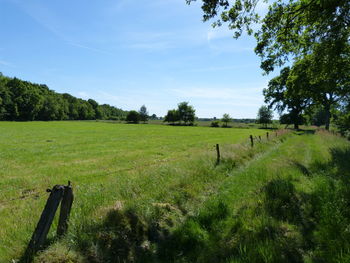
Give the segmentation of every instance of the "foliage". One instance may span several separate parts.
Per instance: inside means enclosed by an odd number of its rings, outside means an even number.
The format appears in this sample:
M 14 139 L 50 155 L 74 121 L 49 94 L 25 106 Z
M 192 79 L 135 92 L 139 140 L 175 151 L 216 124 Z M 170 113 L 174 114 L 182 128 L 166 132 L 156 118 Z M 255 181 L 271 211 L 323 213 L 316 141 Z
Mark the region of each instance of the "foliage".
M 310 106 L 312 101 L 309 94 L 311 94 L 307 88 L 309 85 L 306 77 L 304 72 L 300 72 L 299 76 L 295 72 L 293 67 L 292 70 L 288 67 L 281 70 L 280 75 L 270 80 L 268 84 L 268 88 L 264 89 L 263 93 L 265 97 L 265 102 L 269 103 L 269 107 L 275 107 L 281 115 L 286 109 L 289 113 L 284 115 L 283 116 L 282 120 L 284 124 L 294 124 L 294 128 L 298 129 L 300 124 L 303 124 L 303 119 L 302 115 L 306 108 Z
M 195 118 L 195 111 L 193 107 L 194 106 L 188 105 L 188 102 L 182 102 L 178 104 L 178 109 L 169 110 L 167 114 L 164 118 L 164 122 L 166 122 L 174 124 L 178 121 L 181 125 L 181 122 L 184 122 L 184 125 L 193 125 Z
M 350 103 L 348 102 L 341 110 L 337 120 L 336 119 L 336 123 L 341 134 L 350 140 Z
M 139 111 L 140 121 L 143 121 L 145 123 L 148 119 L 149 118 L 147 109 L 145 105 L 142 105 Z
M 193 124 L 193 123 L 195 119 L 195 111 L 193 107 L 194 106 L 188 105 L 188 102 L 182 102 L 178 104 L 178 109 L 177 109 L 179 116 L 180 123 L 182 120 L 185 124 L 185 125 L 189 123 L 189 124 Z
M 21 121 L 26 121 L 41 120 L 45 121 L 56 120 L 86 120 L 97 119 L 122 118 L 126 112 L 122 110 L 106 104 L 100 105 L 95 101 L 91 99 L 87 101 L 72 96 L 68 94 L 59 94 L 49 89 L 46 85 L 36 84 L 21 80 L 17 78 L 11 78 L 1 75 L 0 76 L 0 120 Z
M 262 124 L 266 128 L 268 124 L 272 123 L 272 119 L 273 115 L 272 111 L 266 106 L 261 106 L 259 109 L 257 117 L 257 123 Z
M 327 0 L 323 1 L 311 0 L 294 0 L 288 1 L 274 0 L 269 6 L 269 11 L 262 19 L 259 17 L 257 5 L 265 2 L 257 0 L 239 0 L 235 1 L 223 0 L 202 0 L 202 9 L 204 13 L 203 20 L 207 21 L 218 16 L 220 17 L 214 22 L 213 26 L 219 26 L 223 23 L 228 23 L 228 27 L 234 31 L 234 35 L 237 39 L 245 30 L 249 35 L 254 33 L 257 40 L 255 52 L 262 58 L 261 67 L 266 72 L 270 72 L 274 70 L 275 66 L 280 66 L 292 56 L 299 56 L 310 52 L 317 43 L 329 40 L 347 42 L 349 38 L 350 18 L 349 20 L 350 5 L 349 1 L 343 0 Z M 257 22 L 262 22 L 262 26 L 255 30 Z M 193 2 L 197 0 L 187 0 L 187 3 Z
M 221 120 L 223 123 L 224 121 L 224 127 L 228 127 L 228 123 L 232 121 L 232 119 L 230 115 L 226 113 L 224 114 L 223 115 L 223 116 Z
M 168 112 L 166 116 L 164 118 L 164 122 L 172 123 L 173 124 L 178 121 L 180 120 L 178 112 L 176 109 L 172 109 L 174 110 L 168 110 Z
M 219 121 L 212 121 L 210 125 L 212 127 L 219 127 L 220 126 Z
M 150 117 L 150 120 L 157 120 L 158 118 L 156 114 L 152 114 Z
M 299 125 L 303 124 L 307 121 L 305 121 L 305 117 L 302 115 L 298 115 L 298 118 L 295 117 L 297 116 L 290 114 L 292 113 L 288 113 L 280 115 L 280 120 L 279 118 L 280 124 L 284 124 L 289 125 L 294 124 L 294 128 L 297 129 L 299 128 Z
M 316 108 L 311 115 L 311 124 L 319 127 L 320 126 L 325 125 L 327 120 L 327 112 L 322 108 Z
M 126 121 L 132 123 L 139 123 L 141 117 L 139 113 L 139 112 L 132 110 L 133 111 L 129 111 L 126 117 Z

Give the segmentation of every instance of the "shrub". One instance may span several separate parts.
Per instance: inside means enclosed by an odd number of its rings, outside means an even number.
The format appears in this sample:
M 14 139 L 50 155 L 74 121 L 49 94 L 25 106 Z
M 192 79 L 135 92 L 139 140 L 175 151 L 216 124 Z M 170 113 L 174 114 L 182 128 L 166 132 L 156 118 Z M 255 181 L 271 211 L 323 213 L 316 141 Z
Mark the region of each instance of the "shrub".
M 211 127 L 219 127 L 220 125 L 219 126 L 219 121 L 212 121 L 211 123 Z

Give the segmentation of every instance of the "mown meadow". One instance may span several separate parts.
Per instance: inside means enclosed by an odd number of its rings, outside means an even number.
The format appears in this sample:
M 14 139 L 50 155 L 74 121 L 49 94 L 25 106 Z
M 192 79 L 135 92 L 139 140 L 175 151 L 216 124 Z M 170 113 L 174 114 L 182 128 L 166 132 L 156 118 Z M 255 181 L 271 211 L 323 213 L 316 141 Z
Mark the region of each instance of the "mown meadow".
M 139 125 L 93 122 L 2 122 L 0 126 L 0 219 L 1 223 L 0 234 L 0 262 L 18 258 L 24 250 L 39 218 L 48 196 L 45 190 L 57 184 L 66 184 L 68 180 L 72 181 L 76 198 L 73 205 L 69 234 L 74 235 L 73 240 L 78 240 L 81 233 L 81 229 L 95 220 L 99 221 L 99 213 L 118 200 L 122 200 L 124 205 L 132 204 L 142 208 L 145 204 L 177 200 L 180 204 L 187 195 L 199 196 L 207 187 L 216 188 L 215 176 L 207 182 L 202 180 L 210 171 L 205 169 L 215 163 L 215 144 L 232 145 L 248 141 L 248 135 L 264 135 L 266 131 L 255 129 L 216 129 L 204 127 L 174 127 L 158 125 Z M 56 223 L 51 228 L 50 237 L 54 238 Z M 198 174 L 199 178 L 192 178 L 192 174 Z

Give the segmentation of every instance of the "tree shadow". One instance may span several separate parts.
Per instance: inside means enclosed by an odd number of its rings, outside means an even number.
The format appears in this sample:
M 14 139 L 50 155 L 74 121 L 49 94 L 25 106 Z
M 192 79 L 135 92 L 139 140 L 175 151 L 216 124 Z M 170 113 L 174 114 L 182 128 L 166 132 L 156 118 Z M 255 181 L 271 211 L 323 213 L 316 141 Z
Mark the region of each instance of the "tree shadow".
M 325 174 L 329 177 L 341 180 L 346 183 L 349 183 L 350 179 L 350 148 L 331 148 L 330 151 L 331 158 L 327 162 L 317 161 L 310 165 L 311 169 L 314 174 L 320 173 Z
M 291 160 L 291 164 L 297 168 L 302 174 L 306 176 L 310 176 L 311 174 L 309 170 L 306 166 L 301 163 L 297 161 L 293 160 L 292 162 Z

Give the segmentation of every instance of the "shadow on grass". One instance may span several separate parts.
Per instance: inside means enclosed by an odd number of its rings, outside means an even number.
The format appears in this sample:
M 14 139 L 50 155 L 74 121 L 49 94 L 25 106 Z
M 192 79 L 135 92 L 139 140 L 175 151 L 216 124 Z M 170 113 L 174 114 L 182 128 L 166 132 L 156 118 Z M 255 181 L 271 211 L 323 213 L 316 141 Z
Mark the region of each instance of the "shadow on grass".
M 29 263 L 33 262 L 34 258 L 37 253 L 28 245 L 28 246 L 23 254 L 18 261 L 18 263 Z M 56 241 L 57 241 L 57 238 L 48 238 L 42 247 L 38 252 L 42 251 L 46 249 Z

